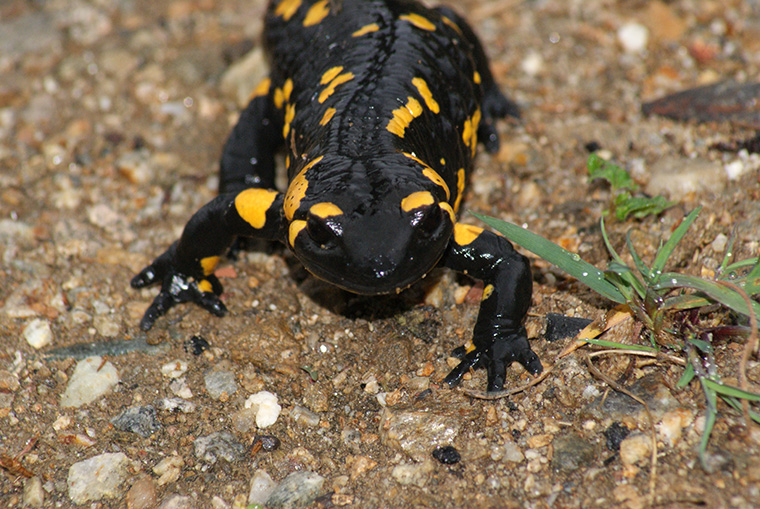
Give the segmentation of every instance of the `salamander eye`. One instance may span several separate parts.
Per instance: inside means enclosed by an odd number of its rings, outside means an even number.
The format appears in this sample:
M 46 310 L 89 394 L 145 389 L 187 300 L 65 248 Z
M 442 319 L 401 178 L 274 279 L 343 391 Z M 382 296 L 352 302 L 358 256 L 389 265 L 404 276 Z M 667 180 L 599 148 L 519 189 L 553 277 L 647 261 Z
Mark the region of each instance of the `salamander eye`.
M 413 225 L 420 230 L 428 234 L 434 233 L 441 225 L 443 217 L 441 208 L 436 205 L 422 207 L 415 212 L 412 222 Z
M 313 241 L 323 247 L 326 247 L 334 242 L 336 235 L 340 235 L 340 228 L 335 229 L 338 225 L 328 219 L 318 217 L 313 214 L 309 214 L 307 218 L 306 229 L 309 235 Z

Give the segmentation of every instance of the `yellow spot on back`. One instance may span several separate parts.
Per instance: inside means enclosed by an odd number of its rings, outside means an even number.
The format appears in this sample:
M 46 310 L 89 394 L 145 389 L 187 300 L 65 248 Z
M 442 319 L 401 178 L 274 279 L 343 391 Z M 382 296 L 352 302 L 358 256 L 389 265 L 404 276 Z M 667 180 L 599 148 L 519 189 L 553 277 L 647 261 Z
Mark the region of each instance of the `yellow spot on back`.
M 207 293 L 213 292 L 213 286 L 208 280 L 204 279 L 200 281 L 199 281 L 197 285 L 197 286 L 200 292 Z
M 254 99 L 254 98 L 268 95 L 271 84 L 271 79 L 268 77 L 260 81 L 258 85 L 254 89 L 249 97 L 249 101 Z
M 445 158 L 442 157 L 440 160 L 440 164 L 443 166 L 445 166 L 446 163 Z
M 207 276 L 213 273 L 220 259 L 220 256 L 212 256 L 210 257 L 205 257 L 200 260 L 200 264 L 204 274 Z
M 293 83 L 292 79 L 288 78 L 285 82 L 282 89 L 283 96 L 285 101 L 289 101 L 293 88 Z
M 475 155 L 477 144 L 477 133 L 481 118 L 481 111 L 478 107 L 474 113 L 472 117 L 472 135 L 471 139 L 470 144 L 472 151 L 473 156 Z
M 401 200 L 401 207 L 404 212 L 408 212 L 417 208 L 435 203 L 435 200 L 431 193 L 427 191 L 419 191 L 410 194 Z
M 461 246 L 465 246 L 471 243 L 483 232 L 482 228 L 476 226 L 456 223 L 454 227 L 454 239 L 457 244 Z
M 423 161 L 414 155 L 406 152 L 402 152 L 402 156 L 403 155 L 413 160 L 419 164 L 423 166 L 423 175 L 425 176 L 439 186 L 442 187 L 446 195 L 446 199 L 448 200 L 450 196 L 450 191 L 448 186 L 442 177 L 433 169 L 427 164 Z
M 482 301 L 486 300 L 492 295 L 494 290 L 494 286 L 491 284 L 487 284 L 489 285 L 486 285 L 483 291 L 482 297 Z
M 325 112 L 322 118 L 319 123 L 321 124 L 319 125 L 325 126 L 332 118 L 336 112 L 336 108 L 328 108 Z
M 277 109 L 281 109 L 284 103 L 284 97 L 283 90 L 279 87 L 275 89 L 274 93 L 273 102 Z
M 463 196 L 465 186 L 466 174 L 464 168 L 458 170 L 457 175 L 457 196 L 454 205 L 454 211 L 458 212 Z
M 237 211 L 241 218 L 253 227 L 257 229 L 264 228 L 266 221 L 266 213 L 269 209 L 274 201 L 278 193 L 272 190 L 256 188 L 251 188 L 240 192 L 235 198 L 235 206 Z
M 389 121 L 386 127 L 388 131 L 402 138 L 405 136 L 405 130 L 410 124 L 413 119 L 421 115 L 422 111 L 422 107 L 418 101 L 412 97 L 408 97 L 406 105 L 400 107 L 392 111 L 393 116 Z
M 330 202 L 322 202 L 314 205 L 310 207 L 309 212 L 314 215 L 323 219 L 330 217 L 341 215 L 343 214 L 343 211 L 336 205 Z
M 354 78 L 354 73 L 348 72 L 336 76 L 328 83 L 325 89 L 323 89 L 318 98 L 319 103 L 324 103 L 325 100 L 333 94 L 337 86 L 347 82 Z M 324 74 L 323 77 L 324 80 Z
M 424 79 L 418 77 L 412 78 L 412 84 L 415 86 L 425 102 L 426 106 L 434 113 L 439 113 L 440 109 L 439 105 L 434 99 L 430 90 L 427 84 Z
M 343 68 L 342 66 L 336 66 L 327 70 L 322 76 L 320 80 L 320 85 L 324 85 L 328 83 L 333 80 L 336 76 L 342 72 Z
M 306 14 L 303 24 L 304 27 L 307 27 L 315 25 L 321 22 L 329 13 L 329 9 L 328 0 L 321 0 L 310 7 Z
M 352 37 L 359 37 L 379 30 L 378 24 L 374 23 L 364 26 L 352 33 Z
M 460 35 L 462 35 L 462 33 L 460 27 L 454 22 L 449 18 L 445 16 L 442 16 L 442 22 L 447 25 L 453 29 Z
M 418 14 L 414 13 L 399 16 L 399 19 L 409 22 L 418 28 L 424 30 L 431 31 L 435 31 L 436 28 L 434 24 L 426 18 Z
M 475 84 L 481 84 L 481 82 L 482 82 L 480 73 L 477 71 L 475 71 L 473 75 L 473 80 Z
M 283 208 L 286 217 L 289 221 L 293 219 L 295 212 L 299 207 L 301 201 L 305 195 L 308 187 L 308 181 L 305 176 L 308 170 L 321 160 L 324 156 L 319 156 L 310 162 L 294 177 L 289 186 L 285 196 Z
M 284 119 L 283 134 L 283 138 L 287 138 L 290 131 L 290 125 L 295 116 L 295 104 L 288 104 L 285 114 Z
M 296 12 L 302 3 L 301 0 L 282 0 L 278 5 L 275 10 L 275 15 L 282 16 L 285 21 L 288 21 Z
M 289 243 L 293 248 L 297 236 L 306 226 L 306 221 L 302 220 L 297 220 L 291 222 L 289 226 Z

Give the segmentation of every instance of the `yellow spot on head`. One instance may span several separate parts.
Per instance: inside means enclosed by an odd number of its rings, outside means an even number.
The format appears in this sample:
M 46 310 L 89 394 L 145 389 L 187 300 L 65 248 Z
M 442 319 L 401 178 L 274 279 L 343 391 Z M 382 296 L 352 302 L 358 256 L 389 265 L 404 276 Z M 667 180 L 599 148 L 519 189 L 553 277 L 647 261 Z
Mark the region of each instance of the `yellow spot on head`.
M 266 213 L 274 202 L 278 193 L 272 190 L 257 188 L 251 188 L 240 192 L 235 198 L 235 206 L 237 211 L 241 218 L 253 227 L 257 229 L 263 228 L 266 223 Z
M 427 191 L 419 191 L 410 194 L 401 200 L 401 207 L 404 212 L 408 212 L 421 207 L 434 204 L 435 200 L 431 193 Z
M 208 280 L 204 279 L 200 281 L 197 283 L 198 290 L 204 293 L 209 293 L 213 292 L 213 286 Z
M 306 221 L 302 220 L 295 220 L 290 223 L 289 228 L 289 243 L 291 247 L 294 247 L 295 240 L 298 235 L 306 226 Z
M 461 246 L 465 246 L 471 243 L 483 232 L 482 228 L 476 226 L 456 223 L 454 227 L 454 239 L 457 244 Z
M 462 168 L 457 171 L 457 196 L 454 205 L 454 211 L 458 212 L 463 196 L 465 185 L 466 175 L 465 170 Z
M 352 37 L 359 37 L 379 30 L 379 26 L 375 23 L 373 23 L 364 26 L 352 33 Z
M 310 7 L 305 16 L 303 23 L 303 27 L 309 27 L 320 23 L 329 13 L 329 9 L 328 0 L 321 0 Z
M 334 93 L 336 87 L 353 79 L 355 74 L 348 72 L 336 76 L 328 83 L 325 89 L 323 89 L 318 98 L 319 103 L 324 103 L 324 101 Z
M 405 130 L 410 124 L 413 119 L 421 115 L 422 111 L 422 107 L 418 100 L 408 96 L 406 105 L 400 107 L 392 111 L 392 117 L 385 128 L 390 132 L 402 138 L 405 136 Z
M 440 109 L 439 105 L 434 99 L 430 90 L 427 84 L 424 79 L 418 77 L 412 78 L 412 84 L 415 86 L 425 102 L 426 106 L 434 113 L 439 113 Z
M 207 276 L 213 273 L 219 261 L 220 257 L 218 256 L 210 256 L 212 257 L 207 257 L 200 259 L 200 264 L 204 274 Z
M 289 101 L 293 88 L 293 83 L 292 79 L 288 78 L 285 82 L 282 89 L 283 96 L 285 101 Z
M 482 80 L 481 81 L 481 76 L 479 72 L 475 71 L 473 75 L 473 80 L 475 84 L 481 84 Z
M 275 89 L 274 94 L 273 100 L 274 104 L 277 109 L 281 109 L 284 103 L 285 98 L 284 97 L 283 90 L 279 87 Z
M 483 291 L 482 298 L 481 300 L 484 301 L 488 299 L 493 293 L 495 287 L 491 284 L 487 284 L 489 285 L 486 285 Z
M 454 211 L 450 205 L 446 202 L 439 202 L 439 207 L 448 214 L 450 218 L 452 223 L 456 224 L 456 216 Z
M 462 35 L 462 33 L 460 27 L 454 22 L 449 18 L 445 16 L 442 16 L 442 22 L 447 25 L 453 29 L 460 35 Z
M 249 101 L 255 98 L 268 95 L 271 84 L 271 79 L 268 77 L 259 82 L 259 83 L 253 91 L 249 97 Z
M 434 24 L 426 18 L 418 14 L 411 13 L 409 14 L 401 15 L 399 19 L 409 22 L 419 29 L 430 31 L 435 31 L 436 28 Z
M 336 112 L 336 108 L 328 108 L 325 112 L 321 120 L 320 121 L 320 125 L 325 126 L 332 118 Z
M 314 205 L 310 207 L 309 212 L 314 215 L 323 219 L 330 217 L 341 215 L 343 214 L 343 211 L 336 205 L 330 202 L 322 202 Z
M 282 16 L 285 21 L 288 21 L 296 12 L 302 3 L 301 0 L 282 0 L 278 5 L 274 11 L 276 16 Z
M 305 176 L 308 170 L 320 161 L 324 156 L 319 156 L 307 164 L 294 178 L 291 182 L 286 193 L 284 201 L 283 209 L 286 217 L 289 221 L 292 220 L 295 213 L 299 206 L 301 201 L 305 195 L 308 187 L 308 181 Z

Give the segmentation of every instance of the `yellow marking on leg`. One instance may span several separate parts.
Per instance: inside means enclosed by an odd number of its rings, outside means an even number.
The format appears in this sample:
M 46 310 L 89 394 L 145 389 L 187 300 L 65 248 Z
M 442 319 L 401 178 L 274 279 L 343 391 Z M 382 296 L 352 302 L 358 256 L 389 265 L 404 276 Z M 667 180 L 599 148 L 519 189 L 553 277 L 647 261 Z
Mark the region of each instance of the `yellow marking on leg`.
M 208 280 L 204 279 L 200 281 L 197 284 L 198 289 L 203 293 L 212 293 L 213 291 L 213 286 Z
M 285 195 L 283 209 L 286 217 L 290 222 L 299 206 L 301 201 L 305 195 L 308 187 L 308 181 L 305 176 L 308 170 L 321 160 L 324 156 L 319 156 L 307 164 L 294 178 L 291 182 Z
M 464 143 L 467 147 L 470 147 L 470 143 L 472 136 L 472 123 L 470 118 L 468 117 L 464 122 L 462 134 L 462 138 Z
M 494 286 L 491 284 L 487 284 L 484 289 L 482 296 L 481 301 L 485 301 L 486 300 L 492 295 L 494 290 Z
M 282 16 L 285 21 L 289 21 L 290 19 L 296 12 L 302 3 L 301 0 L 282 0 L 278 5 L 274 11 L 276 16 Z
M 335 92 L 336 87 L 353 79 L 355 74 L 348 72 L 336 76 L 328 83 L 325 89 L 323 89 L 318 98 L 318 102 L 322 103 Z
M 463 196 L 465 186 L 466 174 L 464 168 L 458 170 L 457 175 L 457 196 L 453 208 L 455 212 L 458 212 Z
M 200 259 L 200 263 L 201 267 L 205 276 L 207 276 L 213 273 L 220 259 L 220 256 L 211 256 Z
M 283 134 L 283 138 L 287 138 L 290 131 L 290 125 L 295 116 L 295 104 L 288 104 L 286 108 L 284 119 Z
M 342 66 L 335 66 L 324 72 L 320 80 L 320 85 L 324 85 L 328 83 L 333 80 L 336 76 L 342 72 L 343 68 Z
M 482 82 L 480 73 L 477 71 L 475 71 L 473 75 L 473 80 L 475 84 L 481 84 Z
M 425 206 L 434 204 L 435 200 L 431 193 L 427 191 L 419 191 L 410 194 L 401 200 L 401 207 L 404 212 L 409 212 L 412 210 Z
M 447 202 L 439 202 L 439 207 L 448 214 L 453 224 L 456 224 L 456 215 L 450 204 Z
M 293 83 L 292 79 L 288 78 L 285 82 L 282 89 L 283 97 L 285 101 L 289 101 L 293 88 Z
M 423 175 L 432 181 L 437 185 L 443 188 L 446 195 L 446 200 L 448 200 L 450 196 L 450 191 L 448 186 L 443 178 L 433 169 L 427 164 L 413 154 L 406 152 L 402 152 L 402 155 L 411 159 L 423 166 Z
M 360 37 L 369 33 L 375 32 L 379 30 L 378 24 L 374 23 L 364 26 L 352 33 L 352 37 Z
M 342 215 L 343 211 L 336 205 L 330 202 L 320 202 L 310 207 L 309 212 L 314 215 L 320 218 L 324 219 L 335 216 Z
M 422 113 L 423 109 L 419 102 L 414 97 L 408 97 L 406 104 L 392 111 L 392 117 L 385 128 L 390 132 L 402 138 L 404 137 L 406 128 L 408 127 L 413 119 L 419 117 Z
M 294 247 L 295 240 L 298 235 L 306 226 L 306 221 L 302 220 L 295 220 L 290 223 L 289 228 L 289 243 L 291 247 Z
M 465 350 L 465 353 L 468 354 L 476 350 L 476 348 L 473 342 L 472 341 L 468 341 L 464 346 Z
M 426 18 L 418 14 L 414 13 L 399 16 L 399 19 L 407 21 L 416 27 L 423 30 L 431 31 L 435 31 L 436 28 L 434 24 Z
M 254 89 L 249 97 L 249 101 L 250 101 L 256 98 L 268 95 L 271 84 L 271 78 L 267 77 L 260 81 L 258 85 Z
M 462 35 L 462 33 L 460 27 L 453 21 L 449 18 L 443 15 L 441 19 L 443 23 L 447 25 L 453 29 L 460 35 Z
M 440 112 L 440 108 L 438 104 L 434 99 L 430 90 L 425 80 L 419 77 L 412 78 L 412 84 L 415 86 L 425 102 L 426 105 L 432 112 L 436 114 Z
M 461 246 L 466 246 L 473 242 L 484 230 L 480 227 L 458 223 L 454 224 L 454 239 L 457 244 Z
M 235 208 L 241 218 L 253 227 L 257 229 L 263 228 L 266 223 L 266 213 L 274 202 L 278 193 L 273 190 L 257 188 L 250 188 L 239 193 L 235 198 Z
M 329 13 L 330 9 L 329 10 L 328 0 L 321 0 L 310 7 L 305 16 L 303 23 L 303 27 L 309 27 L 320 23 Z
M 481 118 L 481 111 L 478 107 L 474 113 L 471 121 L 472 131 L 471 136 L 470 145 L 472 152 L 473 157 L 475 156 L 477 145 L 478 138 L 477 137 L 477 133 Z
M 328 108 L 325 112 L 322 118 L 319 123 L 323 126 L 327 125 L 332 118 L 336 112 L 336 108 Z
M 277 109 L 281 109 L 283 105 L 285 100 L 284 95 L 282 88 L 276 87 L 274 93 L 273 102 Z

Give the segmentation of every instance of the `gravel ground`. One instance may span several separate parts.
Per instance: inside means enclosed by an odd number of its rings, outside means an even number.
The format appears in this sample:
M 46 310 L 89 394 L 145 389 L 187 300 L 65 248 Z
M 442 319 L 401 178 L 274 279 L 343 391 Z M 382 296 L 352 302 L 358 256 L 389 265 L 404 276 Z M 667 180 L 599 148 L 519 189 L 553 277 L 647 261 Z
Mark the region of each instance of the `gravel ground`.
M 176 237 L 193 211 L 214 196 L 219 151 L 245 97 L 264 72 L 259 43 L 264 0 L 117 0 L 6 0 L 0 6 L 0 395 L 0 506 L 66 507 L 82 503 L 105 507 L 239 507 L 266 501 L 268 506 L 542 507 L 647 506 L 757 507 L 760 503 L 760 431 L 721 403 L 704 470 L 696 454 L 704 423 L 704 398 L 695 384 L 678 391 L 679 366 L 609 355 L 595 365 L 648 402 L 657 430 L 657 465 L 651 468 L 650 422 L 640 406 L 590 375 L 582 350 L 556 361 L 570 339 L 546 340 L 545 315 L 598 318 L 611 306 L 543 262 L 534 260 L 535 299 L 528 325 L 534 349 L 554 371 L 538 385 L 504 400 L 484 401 L 439 386 L 451 365 L 450 352 L 469 338 L 482 288 L 446 271 L 397 298 L 356 298 L 315 281 L 283 249 L 266 247 L 220 269 L 230 315 L 219 320 L 190 305 L 174 310 L 146 336 L 136 326 L 156 290 L 133 291 L 127 281 Z M 609 201 L 609 189 L 584 177 L 589 143 L 628 169 L 648 193 L 665 194 L 679 203 L 659 217 L 611 225 L 613 243 L 621 247 L 628 228 L 645 259 L 691 208 L 704 207 L 696 226 L 671 259 L 675 269 L 709 277 L 724 254 L 725 236 L 735 230 L 737 259 L 758 255 L 760 244 L 760 158 L 745 151 L 723 152 L 711 147 L 748 138 L 751 126 L 722 123 L 697 125 L 641 115 L 641 103 L 676 91 L 725 79 L 744 81 L 760 74 L 760 6 L 757 1 L 467 0 L 460 5 L 486 45 L 498 81 L 525 109 L 522 123 L 501 124 L 502 151 L 480 156 L 465 207 L 523 224 L 601 266 L 607 261 L 597 224 Z M 735 381 L 741 341 L 715 341 L 716 356 L 728 381 Z M 635 341 L 635 327 L 624 325 L 609 332 L 609 340 Z M 508 388 L 530 381 L 521 367 L 510 368 Z M 486 375 L 475 371 L 462 388 L 483 389 Z M 749 381 L 760 384 L 760 366 L 750 361 Z M 716 311 L 703 319 L 717 324 L 731 319 Z

